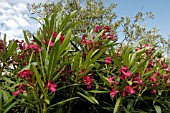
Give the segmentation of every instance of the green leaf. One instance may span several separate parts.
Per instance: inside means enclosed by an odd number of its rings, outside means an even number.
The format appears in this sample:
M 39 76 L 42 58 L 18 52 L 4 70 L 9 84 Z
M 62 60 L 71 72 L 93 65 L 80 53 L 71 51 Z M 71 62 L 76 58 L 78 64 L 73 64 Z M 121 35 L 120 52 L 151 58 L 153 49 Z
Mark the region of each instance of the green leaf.
M 119 105 L 121 101 L 122 97 L 120 96 L 117 100 L 115 105 L 113 113 L 117 113 Z
M 44 83 L 41 78 L 35 66 L 31 64 L 30 68 L 31 70 L 34 74 L 39 85 L 42 92 L 44 93 L 44 88 L 43 83 Z
M 126 113 L 131 113 L 123 106 L 122 106 L 125 112 Z
M 63 30 L 63 33 L 65 33 L 70 29 L 75 27 L 76 25 L 84 23 L 82 22 L 75 22 L 70 24 L 69 25 L 69 26 L 65 28 L 67 29 Z
M 108 79 L 99 73 L 97 73 L 102 80 L 103 80 L 104 84 L 105 84 L 109 87 L 111 87 L 110 83 L 109 83 Z
M 40 41 L 33 35 L 32 35 L 34 40 L 38 45 L 39 46 L 41 47 L 42 45 Z
M 11 108 L 17 104 L 18 104 L 18 101 L 16 101 L 12 103 L 6 108 L 5 108 L 3 113 L 7 113 Z
M 50 78 L 50 76 L 54 74 L 54 70 L 57 63 L 58 58 L 57 55 L 58 57 L 59 47 L 59 40 L 53 44 L 55 45 L 53 46 L 51 51 L 50 54 L 48 68 L 48 77 L 49 75 L 48 81 Z
M 67 33 L 65 38 L 59 49 L 58 57 L 60 55 L 61 55 L 68 46 L 70 41 L 71 35 L 71 28 Z
M 10 96 L 10 94 L 6 91 L 4 89 L 2 93 L 3 97 L 3 101 L 6 102 L 9 100 Z
M 121 63 L 118 58 L 115 54 L 114 52 L 112 55 L 113 56 L 113 60 L 116 66 L 118 66 L 120 68 L 121 67 Z
M 30 44 L 28 38 L 26 34 L 26 32 L 27 31 L 23 30 L 24 37 L 26 42 L 29 47 Z
M 92 90 L 88 92 L 95 93 L 109 93 L 111 91 L 104 91 L 96 90 Z
M 16 41 L 10 41 L 8 45 L 8 49 L 7 53 L 6 58 L 7 59 L 15 52 L 17 48 L 17 44 Z
M 93 53 L 93 50 L 90 50 L 90 51 L 86 57 L 86 59 L 82 64 L 82 65 L 85 69 L 88 63 L 89 63 Z
M 78 94 L 86 99 L 90 102 L 94 104 L 99 104 L 97 100 L 91 95 L 90 94 L 86 95 L 88 94 L 85 95 L 79 92 L 76 93 Z
M 50 101 L 47 99 L 45 99 L 45 102 L 48 104 L 50 104 Z
M 71 20 L 72 16 L 78 11 L 73 11 L 73 12 L 67 15 L 63 20 L 60 27 L 60 31 L 61 31 L 65 28 L 63 27 L 66 27 L 67 23 Z
M 72 100 L 80 98 L 81 97 L 72 97 L 74 98 L 70 98 L 59 102 L 48 107 L 47 109 L 54 107 L 54 106 L 63 104 L 69 101 L 73 101 Z
M 3 47 L 4 49 L 4 54 L 6 54 L 6 34 L 4 34 L 4 40 L 3 38 L 4 44 L 3 45 L 5 46 Z
M 97 59 L 104 53 L 106 49 L 104 49 L 100 50 L 100 52 L 96 55 L 95 55 L 93 59 L 92 57 L 92 63 L 96 62 Z
M 83 73 L 84 74 L 79 75 L 78 78 L 79 79 L 80 79 L 90 71 L 91 71 L 91 70 L 95 65 L 94 64 L 90 64 Z
M 154 107 L 156 111 L 156 113 L 162 113 L 161 108 L 160 106 L 156 105 L 154 105 Z

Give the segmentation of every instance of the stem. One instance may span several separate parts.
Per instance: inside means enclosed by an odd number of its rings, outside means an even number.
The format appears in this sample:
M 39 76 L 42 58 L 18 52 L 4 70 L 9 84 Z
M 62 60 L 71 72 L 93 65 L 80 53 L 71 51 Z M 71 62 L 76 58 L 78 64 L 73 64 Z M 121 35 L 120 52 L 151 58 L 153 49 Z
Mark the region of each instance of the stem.
M 46 101 L 45 101 L 47 98 L 47 96 L 48 90 L 44 92 L 44 99 L 45 102 L 43 102 L 43 112 L 41 113 L 47 113 L 47 105 Z
M 69 108 L 68 113 L 71 113 L 71 107 L 72 101 L 70 101 L 69 106 Z M 71 95 L 70 98 L 72 98 L 74 90 L 74 86 L 75 87 L 74 85 L 71 91 Z
M 0 92 L 0 113 L 3 113 L 2 102 L 2 92 Z

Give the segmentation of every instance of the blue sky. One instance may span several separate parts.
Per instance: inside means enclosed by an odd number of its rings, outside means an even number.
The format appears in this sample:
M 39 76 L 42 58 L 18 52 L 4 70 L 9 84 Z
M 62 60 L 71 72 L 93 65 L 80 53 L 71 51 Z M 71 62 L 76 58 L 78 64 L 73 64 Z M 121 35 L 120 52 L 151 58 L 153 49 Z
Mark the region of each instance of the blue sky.
M 145 13 L 146 12 L 152 12 L 154 15 L 154 19 L 147 19 L 145 23 L 146 23 L 148 29 L 154 27 L 152 26 L 157 26 L 155 27 L 160 28 L 160 34 L 167 39 L 169 39 L 168 35 L 170 32 L 170 0 L 107 0 L 110 2 L 114 2 L 118 4 L 117 8 L 115 10 L 116 14 L 117 12 L 118 17 L 125 16 L 130 16 L 130 17 L 134 16 L 137 12 L 141 11 Z
M 149 12 L 151 11 L 155 16 L 156 17 L 152 20 L 146 20 L 147 27 L 148 29 L 153 27 L 154 26 L 158 27 L 160 28 L 160 32 L 164 38 L 165 37 L 167 39 L 169 38 L 168 35 L 170 32 L 170 13 L 169 15 L 170 9 L 170 0 L 103 0 L 103 1 L 106 5 L 111 3 L 113 2 L 118 4 L 117 8 L 114 10 L 117 14 L 118 18 L 120 18 L 122 16 L 126 17 L 127 16 L 133 17 L 136 13 L 140 11 L 145 12 Z M 43 3 L 47 0 L 0 0 L 0 32 L 2 32 L 2 34 L 7 33 L 8 40 L 13 39 L 21 39 L 23 38 L 22 31 L 24 29 L 28 29 L 32 31 L 37 31 L 35 30 L 39 27 L 38 23 L 34 23 L 36 22 L 28 17 L 30 17 L 30 15 L 26 7 L 26 3 L 38 3 L 43 2 Z

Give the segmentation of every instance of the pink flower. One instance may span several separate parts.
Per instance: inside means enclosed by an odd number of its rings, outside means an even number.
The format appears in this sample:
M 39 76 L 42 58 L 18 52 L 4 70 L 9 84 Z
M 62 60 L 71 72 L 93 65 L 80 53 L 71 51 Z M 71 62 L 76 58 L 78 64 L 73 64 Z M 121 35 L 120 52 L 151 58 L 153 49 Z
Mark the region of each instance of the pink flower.
M 84 34 L 83 33 L 82 40 L 85 40 L 87 36 L 88 35 Z
M 133 79 L 133 82 L 137 84 L 142 85 L 142 80 L 143 79 L 139 78 L 139 74 L 136 74 Z
M 94 31 L 95 32 L 97 33 L 98 32 L 102 29 L 102 26 L 95 26 Z
M 113 77 L 109 77 L 108 80 L 111 86 L 114 82 L 113 79 L 115 78 Z
M 30 74 L 30 70 L 24 70 L 20 72 L 16 75 L 22 78 L 26 78 L 30 77 L 31 73 Z
M 52 92 L 55 92 L 56 90 L 57 84 L 53 83 L 52 84 L 52 80 L 50 80 L 47 85 L 48 89 Z
M 102 40 L 106 39 L 107 36 L 104 32 L 101 36 L 101 39 L 104 39 Z
M 51 45 L 50 46 L 51 48 L 54 44 L 55 43 L 51 41 L 47 41 L 47 44 Z
M 135 91 L 131 85 L 129 85 L 125 87 L 126 92 L 132 94 L 136 93 L 135 92 Z
M 115 89 L 113 89 L 110 91 L 110 95 L 113 99 L 115 97 L 116 93 L 117 93 Z
M 156 90 L 155 89 L 151 91 L 152 94 L 156 94 Z
M 156 82 L 157 80 L 153 75 L 149 77 L 151 81 Z
M 18 91 L 14 92 L 13 95 L 16 96 L 20 93 L 24 92 L 23 88 L 22 90 L 23 84 L 20 84 L 18 88 Z
M 111 29 L 109 26 L 105 26 L 105 30 L 109 32 Z
M 106 65 L 107 64 L 110 64 L 111 62 L 111 57 L 107 57 L 105 60 Z
M 55 32 L 53 32 L 52 36 L 53 34 L 53 38 L 56 38 L 58 34 Z
M 169 75 L 167 74 L 163 74 L 162 77 L 163 79 L 167 77 Z
M 168 78 L 166 82 L 168 84 L 170 84 L 170 78 Z
M 108 34 L 109 39 L 112 40 L 115 38 L 114 34 Z
M 79 75 L 83 74 L 86 69 L 84 67 L 79 73 Z
M 86 43 L 90 45 L 92 44 L 92 40 L 86 40 Z
M 166 71 L 166 73 L 170 73 L 170 68 L 167 68 Z
M 126 66 L 121 66 L 123 67 L 119 70 L 122 72 L 123 72 L 128 70 L 128 67 Z
M 131 76 L 131 72 L 129 71 L 127 66 L 124 66 L 120 69 L 121 73 L 120 78 L 123 79 L 125 79 Z
M 166 63 L 163 63 L 162 66 L 163 70 L 164 69 L 168 67 Z
M 84 76 L 83 79 L 84 83 L 87 85 L 87 89 L 90 89 L 93 82 L 93 79 L 88 75 L 89 76 Z
M 125 78 L 127 78 L 131 76 L 131 72 L 129 71 L 125 72 L 123 71 L 122 73 L 124 77 L 125 75 Z
M 39 45 L 34 44 L 30 44 L 29 48 L 30 46 L 30 48 L 35 50 L 39 52 L 43 51 L 42 50 L 41 47 L 37 46 Z
M 64 43 L 63 42 L 65 37 L 64 38 L 64 34 L 61 34 L 60 37 L 60 44 Z

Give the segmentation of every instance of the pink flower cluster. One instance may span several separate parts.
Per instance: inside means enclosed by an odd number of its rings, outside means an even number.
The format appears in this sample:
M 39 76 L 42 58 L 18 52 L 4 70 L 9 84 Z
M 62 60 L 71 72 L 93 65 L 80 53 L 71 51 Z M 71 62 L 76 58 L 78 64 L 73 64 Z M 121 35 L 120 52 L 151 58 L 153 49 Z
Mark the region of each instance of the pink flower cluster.
M 18 87 L 18 91 L 14 92 L 13 95 L 16 96 L 20 93 L 23 93 L 25 88 L 26 88 L 26 85 L 20 84 Z
M 60 38 L 60 44 L 62 44 L 65 38 L 63 33 L 62 35 L 61 33 Z M 52 33 L 54 39 L 59 35 L 55 32 Z
M 87 89 L 90 89 L 92 85 L 93 81 L 94 80 L 90 77 L 92 76 L 86 75 L 88 76 L 85 76 L 82 78 L 84 83 L 87 85 Z
M 31 77 L 31 73 L 30 70 L 25 70 L 21 71 L 16 75 L 22 78 L 26 79 Z
M 51 79 L 49 82 L 48 80 L 47 87 L 51 92 L 55 92 L 56 90 L 57 84 L 53 83 L 53 81 Z
M 122 68 L 120 70 L 121 73 L 120 78 L 121 79 L 125 80 L 126 79 L 130 77 L 131 76 L 131 72 L 129 71 L 127 66 L 122 66 Z

